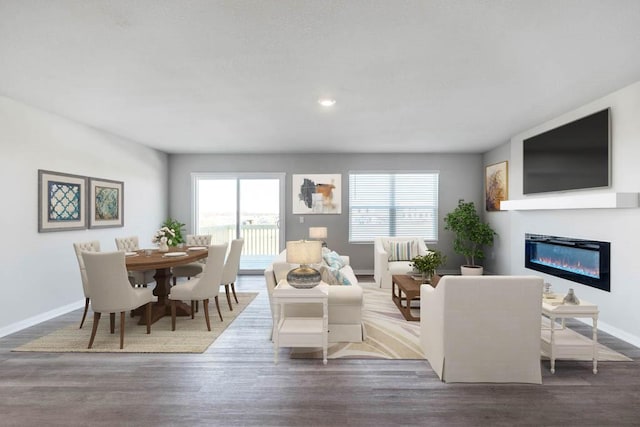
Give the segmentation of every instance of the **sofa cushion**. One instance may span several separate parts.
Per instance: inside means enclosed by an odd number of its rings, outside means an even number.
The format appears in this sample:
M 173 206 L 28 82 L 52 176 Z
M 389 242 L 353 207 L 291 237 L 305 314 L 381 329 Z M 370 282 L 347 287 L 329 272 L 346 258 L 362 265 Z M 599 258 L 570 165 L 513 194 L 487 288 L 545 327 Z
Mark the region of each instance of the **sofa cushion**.
M 330 285 L 341 285 L 348 286 L 352 284 L 351 281 L 340 269 L 329 266 L 323 265 L 321 268 L 321 272 L 322 280 L 326 283 Z
M 329 250 L 323 251 L 323 258 L 327 265 L 334 268 L 338 269 L 342 268 L 346 265 L 344 261 L 339 254 L 334 251 Z
M 409 261 L 419 253 L 418 248 L 417 242 L 410 240 L 405 241 L 397 242 L 390 242 L 388 251 L 389 255 L 388 261 Z

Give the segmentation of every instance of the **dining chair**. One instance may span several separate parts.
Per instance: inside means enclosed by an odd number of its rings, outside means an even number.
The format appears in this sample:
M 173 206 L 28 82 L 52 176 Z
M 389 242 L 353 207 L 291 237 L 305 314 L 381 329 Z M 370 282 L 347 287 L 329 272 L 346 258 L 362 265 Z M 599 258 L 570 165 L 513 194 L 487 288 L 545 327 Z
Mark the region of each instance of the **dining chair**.
M 221 281 L 221 285 L 224 285 L 227 300 L 230 310 L 233 310 L 229 292 L 229 288 L 231 288 L 235 302 L 238 303 L 235 288 L 235 283 L 239 269 L 240 258 L 244 242 L 243 238 L 232 240 L 230 247 L 230 249 L 225 262 Z
M 129 282 L 134 286 L 139 285 L 146 287 L 150 283 L 154 283 L 155 270 L 146 270 L 142 271 L 128 271 Z M 130 237 L 115 238 L 115 243 L 118 250 L 128 252 L 134 252 L 139 250 L 139 240 L 137 236 L 128 236 Z
M 87 314 L 90 301 L 90 295 L 87 282 L 86 270 L 82 255 L 82 252 L 100 252 L 100 241 L 94 241 L 72 243 L 76 254 L 81 276 L 81 280 L 85 299 L 85 303 L 84 310 L 79 328 L 81 329 L 84 323 Z
M 191 318 L 194 319 L 194 302 L 202 299 L 206 323 L 208 331 L 211 331 L 208 307 L 211 297 L 215 300 L 217 310 L 221 321 L 223 320 L 219 304 L 219 293 L 222 274 L 227 246 L 226 242 L 225 244 L 218 244 L 209 246 L 207 261 L 204 271 L 201 276 L 190 281 L 173 286 L 168 297 L 171 303 L 171 330 L 175 332 L 176 314 L 176 301 L 191 301 Z
M 110 313 L 111 333 L 114 333 L 115 313 L 120 313 L 120 350 L 124 345 L 125 323 L 125 312 L 146 305 L 147 334 L 150 334 L 151 316 L 151 303 L 157 300 L 150 288 L 133 288 L 128 279 L 125 263 L 125 254 L 121 251 L 115 252 L 82 252 L 87 276 L 87 282 L 91 298 L 91 306 L 94 312 L 93 326 L 88 348 L 92 348 L 99 322 L 102 313 Z
M 174 287 L 177 283 L 177 277 L 187 277 L 188 281 L 192 277 L 194 277 L 203 272 L 206 262 L 206 258 L 188 264 L 177 266 L 172 268 L 173 282 Z M 211 244 L 212 235 L 190 235 L 192 234 L 186 236 L 186 246 L 202 246 L 209 247 Z

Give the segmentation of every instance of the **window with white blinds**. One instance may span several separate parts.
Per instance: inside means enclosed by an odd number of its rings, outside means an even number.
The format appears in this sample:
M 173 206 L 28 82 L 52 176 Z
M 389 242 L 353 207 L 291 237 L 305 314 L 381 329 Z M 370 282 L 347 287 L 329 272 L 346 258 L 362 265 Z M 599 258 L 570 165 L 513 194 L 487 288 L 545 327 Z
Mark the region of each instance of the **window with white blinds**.
M 369 172 L 365 173 L 351 172 L 349 176 L 349 242 L 372 242 L 377 236 L 418 236 L 430 241 L 436 241 L 438 237 L 438 192 L 439 172 L 413 173 L 379 173 Z

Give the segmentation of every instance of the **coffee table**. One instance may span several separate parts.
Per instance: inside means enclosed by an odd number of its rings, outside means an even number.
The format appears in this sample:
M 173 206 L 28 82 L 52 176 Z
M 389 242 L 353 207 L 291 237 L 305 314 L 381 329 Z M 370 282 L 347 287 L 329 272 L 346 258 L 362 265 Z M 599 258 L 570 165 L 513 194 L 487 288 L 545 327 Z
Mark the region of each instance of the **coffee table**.
M 411 301 L 420 299 L 420 286 L 424 283 L 420 280 L 416 280 L 411 275 L 392 275 L 392 299 L 404 317 L 408 321 L 419 321 L 420 317 L 411 315 Z M 437 275 L 433 275 L 429 284 L 435 288 L 441 277 Z M 398 291 L 396 295 L 396 285 L 398 287 Z M 403 305 L 403 301 L 406 303 Z

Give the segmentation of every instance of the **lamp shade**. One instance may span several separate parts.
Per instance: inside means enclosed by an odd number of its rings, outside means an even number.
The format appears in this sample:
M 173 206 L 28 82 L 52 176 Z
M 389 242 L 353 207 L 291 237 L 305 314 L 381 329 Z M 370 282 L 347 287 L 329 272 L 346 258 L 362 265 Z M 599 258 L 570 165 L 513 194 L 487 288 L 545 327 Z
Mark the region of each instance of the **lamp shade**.
M 301 240 L 299 241 L 288 241 L 286 244 L 286 261 L 289 263 L 305 265 L 308 264 L 320 263 L 322 259 L 322 245 L 320 241 L 311 241 Z
M 309 230 L 309 238 L 314 239 L 326 239 L 327 237 L 327 227 L 310 227 Z

